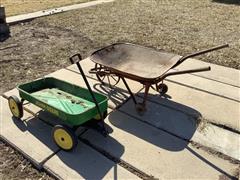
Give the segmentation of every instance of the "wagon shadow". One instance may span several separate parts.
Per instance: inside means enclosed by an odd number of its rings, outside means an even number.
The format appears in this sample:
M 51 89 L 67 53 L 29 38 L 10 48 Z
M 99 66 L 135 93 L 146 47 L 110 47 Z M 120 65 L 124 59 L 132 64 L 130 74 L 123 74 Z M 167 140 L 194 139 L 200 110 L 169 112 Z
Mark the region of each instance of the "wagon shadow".
M 212 2 L 217 3 L 231 4 L 234 5 L 240 5 L 240 1 L 238 0 L 212 0 Z
M 39 116 L 25 119 L 21 121 L 13 117 L 12 119 L 15 124 L 22 132 L 26 132 L 31 134 L 35 137 L 49 149 L 53 152 L 41 162 L 40 161 L 40 166 L 42 166 L 52 158 L 55 157 L 56 163 L 57 168 L 51 167 L 47 167 L 54 170 L 58 169 L 57 174 L 61 175 L 67 179 L 68 174 L 64 174 L 59 171 L 65 172 L 63 171 L 69 172 L 65 169 L 60 170 L 63 166 L 63 164 L 72 170 L 73 170 L 76 178 L 79 178 L 75 173 L 79 174 L 81 176 L 85 179 L 103 179 L 109 172 L 111 169 L 112 176 L 117 180 L 118 174 L 117 163 L 113 162 L 108 159 L 91 147 L 85 143 L 80 139 L 77 148 L 72 151 L 68 152 L 59 149 L 55 144 L 52 139 L 51 132 L 52 126 L 45 123 L 56 124 L 61 124 L 61 121 L 51 114 L 47 112 L 43 111 L 39 111 L 38 115 Z M 116 151 L 117 156 L 116 158 L 120 159 L 120 158 L 124 152 L 124 148 L 118 141 L 114 139 L 109 136 L 108 139 L 114 143 L 117 148 L 117 153 Z M 40 119 L 46 118 L 44 117 L 48 117 L 48 121 L 44 122 Z M 38 147 L 32 147 L 32 151 L 38 151 Z M 97 136 L 102 136 L 102 135 L 96 132 Z M 109 126 L 108 129 L 112 129 Z M 25 143 L 31 143 L 30 141 Z M 71 174 L 68 175 L 71 177 Z M 54 165 L 52 163 L 50 165 Z
M 194 134 L 199 124 L 198 120 L 202 117 L 200 112 L 192 108 L 167 99 L 168 98 L 159 97 L 157 98 L 153 95 L 149 95 L 148 98 L 149 100 L 153 99 L 162 103 L 162 105 L 155 103 L 151 102 L 147 102 L 147 111 L 143 115 L 139 115 L 136 111 L 135 106 L 132 100 L 130 100 L 120 107 L 119 111 L 129 116 L 134 118 L 135 125 L 133 125 L 133 121 L 129 121 L 123 118 L 118 118 L 118 113 L 114 112 L 109 115 L 109 120 L 112 125 L 125 131 L 129 133 L 161 148 L 171 151 L 180 151 L 186 148 L 188 144 L 188 140 L 190 140 Z M 165 136 L 166 133 L 174 136 L 179 137 L 185 141 L 178 141 L 178 143 L 173 143 L 171 136 Z M 156 138 L 150 130 L 150 129 L 161 134 L 162 133 L 163 138 Z M 146 126 L 146 129 L 149 129 L 149 130 L 143 130 L 142 126 Z M 141 98 L 137 98 L 138 102 L 142 100 Z M 137 123 L 143 124 L 140 127 Z
M 6 34 L 8 35 L 0 35 L 0 42 L 4 42 L 5 41 L 11 37 L 10 34 Z

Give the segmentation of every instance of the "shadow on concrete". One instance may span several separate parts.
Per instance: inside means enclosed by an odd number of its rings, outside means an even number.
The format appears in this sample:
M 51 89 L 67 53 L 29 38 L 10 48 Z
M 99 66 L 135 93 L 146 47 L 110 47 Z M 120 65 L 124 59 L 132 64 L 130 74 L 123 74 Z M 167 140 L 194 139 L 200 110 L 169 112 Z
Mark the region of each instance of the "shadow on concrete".
M 5 41 L 12 36 L 9 35 L 11 34 L 8 34 L 4 35 L 0 35 L 0 42 L 4 42 Z
M 119 111 L 115 111 L 109 114 L 109 122 L 114 126 L 141 139 L 161 148 L 170 151 L 180 151 L 186 148 L 188 144 L 188 142 L 187 141 L 177 140 L 175 139 L 170 135 L 165 132 L 155 128 L 151 126 L 149 126 L 142 122 L 133 118 L 130 118 L 126 116 L 126 114 L 118 112 Z
M 173 132 L 168 130 L 159 130 L 159 128 L 154 125 L 147 123 L 147 124 L 141 120 L 137 120 L 133 115 L 132 118 L 127 118 L 124 112 L 115 111 L 109 114 L 109 122 L 114 126 L 148 142 L 154 145 L 166 150 L 175 152 L 180 151 L 187 149 L 192 155 L 208 165 L 220 173 L 231 179 L 236 179 L 235 177 L 228 173 L 223 169 L 207 159 L 207 157 L 205 157 L 189 146 L 189 140 L 183 140 L 182 138 L 175 134 L 177 131 Z M 196 126 L 188 129 L 187 127 L 182 129 L 181 127 L 185 126 L 184 122 L 178 121 L 178 117 L 176 115 L 176 119 L 177 125 L 173 128 L 179 128 L 187 136 L 191 137 L 196 130 Z M 186 106 L 179 104 L 177 106 L 184 106 L 184 108 L 188 108 Z M 155 117 L 158 118 L 161 122 L 161 117 Z M 165 118 L 171 122 L 171 120 L 166 117 Z M 195 110 L 190 108 L 191 112 Z M 175 101 L 174 105 L 178 104 Z M 166 128 L 165 126 L 160 128 Z M 144 146 L 142 150 L 144 151 Z M 110 146 L 113 147 L 115 146 Z
M 115 107 L 113 108 L 117 107 L 122 104 L 122 102 L 128 98 L 128 91 L 125 90 L 117 87 L 111 88 L 100 83 L 96 83 L 93 88 L 94 91 L 98 92 L 107 96 L 108 96 L 110 101 L 113 102 L 113 103 Z
M 149 100 L 146 105 L 147 110 L 144 114 L 140 114 L 136 111 L 135 106 L 131 99 L 118 109 L 120 111 L 136 119 L 141 122 L 146 124 L 156 129 L 163 131 L 187 141 L 191 140 L 195 132 L 198 127 L 200 121 L 198 120 L 202 118 L 201 113 L 194 109 L 185 105 L 181 104 L 159 96 L 151 95 L 151 93 L 148 97 Z M 129 123 L 113 117 L 114 113 L 110 113 L 110 120 L 112 124 L 136 136 L 148 141 L 147 137 L 143 136 L 146 135 L 140 131 L 139 132 L 134 129 L 130 129 L 125 125 Z M 185 148 L 183 145 L 181 148 L 173 149 L 169 147 L 166 149 L 177 151 L 181 150 Z M 143 98 L 137 98 L 137 101 L 141 101 Z M 155 144 L 155 142 L 152 143 Z
M 16 126 L 23 132 L 27 132 L 31 134 L 53 151 L 53 153 L 44 159 L 40 164 L 41 166 L 45 164 L 50 159 L 56 156 L 60 159 L 60 161 L 55 159 L 57 164 L 62 162 L 67 167 L 73 170 L 85 179 L 103 179 L 108 172 L 113 168 L 114 168 L 112 177 L 117 176 L 117 163 L 114 162 L 108 159 L 91 147 L 85 143 L 80 140 L 78 144 L 77 148 L 72 151 L 68 152 L 59 149 L 55 144 L 52 138 L 52 131 L 51 133 L 52 127 L 56 124 L 64 124 L 61 120 L 49 113 L 45 111 L 41 111 L 38 113 L 38 117 L 29 118 L 20 120 L 13 117 L 12 119 Z M 124 152 L 124 148 L 119 142 L 112 138 L 108 137 L 114 143 L 118 150 L 116 158 L 120 159 L 121 156 Z M 58 172 L 53 172 L 58 175 L 63 171 L 66 171 L 66 169 L 61 169 L 61 165 L 58 169 Z M 32 147 L 33 151 L 38 151 L 38 147 Z M 48 120 L 43 120 L 45 121 L 39 120 L 48 117 Z M 95 133 L 99 136 L 103 136 L 100 133 Z M 111 126 L 106 128 L 111 131 Z M 54 171 L 55 168 L 47 167 Z M 29 141 L 25 143 L 30 143 Z
M 223 175 L 221 175 L 219 176 L 219 180 L 223 179 L 223 180 L 225 179 L 238 180 L 238 178 L 233 176 L 230 174 L 229 174 L 219 167 L 214 164 L 204 157 L 188 146 L 189 147 L 186 147 L 187 150 L 196 157 L 205 163 L 209 165 L 209 166 L 217 171 Z
M 178 111 L 186 114 L 187 115 L 191 116 L 196 119 L 201 118 L 202 116 L 200 112 L 195 109 L 192 108 L 183 104 L 181 104 L 172 100 L 171 101 L 172 97 L 168 94 L 164 94 L 166 95 L 162 96 L 159 94 L 149 94 L 148 97 L 148 101 L 150 101 L 150 103 L 155 103 L 162 106 L 167 107 L 176 111 Z M 136 95 L 142 98 L 144 94 L 144 93 L 141 92 Z M 149 102 L 147 102 L 147 108 L 148 110 L 148 106 Z
M 212 0 L 212 2 L 219 3 L 227 4 L 234 5 L 240 5 L 240 1 L 238 0 Z

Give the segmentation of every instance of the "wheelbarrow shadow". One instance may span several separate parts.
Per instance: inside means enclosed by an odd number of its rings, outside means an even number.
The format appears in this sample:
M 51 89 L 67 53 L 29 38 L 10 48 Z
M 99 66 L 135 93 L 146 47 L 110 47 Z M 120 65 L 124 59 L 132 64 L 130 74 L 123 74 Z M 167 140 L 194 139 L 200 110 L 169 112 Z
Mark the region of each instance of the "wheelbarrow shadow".
M 198 120 L 202 117 L 200 112 L 192 108 L 167 99 L 161 97 L 158 100 L 164 105 L 162 105 L 148 101 L 146 105 L 147 111 L 143 114 L 140 115 L 136 110 L 133 102 L 131 99 L 124 104 L 119 108 L 119 111 L 135 119 L 136 124 L 132 125 L 133 122 L 129 120 L 129 121 L 123 118 L 118 118 L 118 113 L 114 112 L 109 115 L 109 120 L 112 125 L 136 136 L 144 140 L 161 148 L 171 151 L 180 151 L 187 147 L 188 142 L 194 134 L 199 124 Z M 183 139 L 185 141 L 178 141 L 182 143 L 175 144 L 171 141 L 171 137 L 169 140 L 168 136 L 159 139 L 154 137 L 153 133 L 148 131 L 150 130 L 143 131 L 142 128 L 137 128 L 137 123 L 143 124 L 141 125 L 146 127 L 146 129 L 151 129 L 155 132 L 156 131 L 166 133 L 179 138 Z M 150 99 L 154 99 L 156 100 L 155 96 L 150 94 L 148 97 Z M 141 101 L 143 99 L 138 96 L 137 101 Z M 190 113 L 188 114 L 184 112 Z
M 60 120 L 51 114 L 45 111 L 40 110 L 37 117 L 28 118 L 21 121 L 15 118 L 11 118 L 15 124 L 22 132 L 26 132 L 31 134 L 35 137 L 48 148 L 53 152 L 40 163 L 42 165 L 46 164 L 52 157 L 56 162 L 54 163 L 60 163 L 60 167 L 63 163 L 75 172 L 80 175 L 85 179 L 103 179 L 108 172 L 112 169 L 113 176 L 116 180 L 118 171 L 117 167 L 117 163 L 113 162 L 108 159 L 91 147 L 85 143 L 80 139 L 77 148 L 72 151 L 68 152 L 59 149 L 54 143 L 51 135 L 52 125 L 58 124 L 62 124 Z M 119 142 L 112 138 L 108 137 L 114 143 L 117 148 L 117 158 L 121 159 L 120 158 L 124 152 L 124 148 Z M 32 147 L 32 151 L 38 151 L 38 147 Z M 48 116 L 48 120 L 44 120 L 45 122 L 39 119 L 47 118 Z M 97 136 L 102 136 L 102 135 L 96 132 Z M 74 173 L 77 179 L 79 177 Z M 67 174 L 63 176 L 67 178 Z M 110 130 L 112 128 L 106 127 Z M 63 174 L 58 172 L 57 172 L 57 174 Z M 82 132 L 80 130 L 78 134 Z M 26 143 L 31 143 L 30 141 Z
M 109 100 L 112 103 L 108 104 L 113 107 L 114 108 L 115 108 L 122 104 L 122 102 L 126 100 L 129 96 L 127 91 L 121 88 L 117 87 L 116 86 L 112 88 L 102 84 L 103 83 L 96 83 L 95 85 L 94 83 L 93 90 L 97 92 L 105 95 L 108 96 Z
M 182 104 L 177 103 L 164 98 L 161 99 L 169 106 L 176 107 L 180 109 L 185 109 L 194 114 L 191 118 L 189 115 L 178 117 L 179 113 L 185 114 L 180 111 L 170 111 L 166 109 L 166 107 L 155 104 L 155 106 L 159 106 L 159 108 L 163 108 L 159 114 L 152 112 L 157 109 L 151 109 L 152 106 L 150 102 L 148 102 L 147 107 L 148 109 L 144 116 L 140 116 L 130 112 L 136 112 L 132 100 L 129 101 L 125 104 L 118 110 L 111 113 L 108 118 L 111 125 L 147 142 L 162 149 L 173 152 L 178 152 L 184 150 L 192 154 L 193 157 L 198 159 L 202 162 L 205 163 L 220 173 L 231 179 L 236 179 L 230 174 L 226 171 L 226 169 L 217 165 L 202 153 L 195 148 L 189 145 L 190 140 L 196 131 L 198 126 L 198 121 L 195 120 L 196 117 L 201 118 L 201 114 L 196 110 Z M 146 152 L 146 156 L 148 156 L 147 151 Z M 165 114 L 160 115 L 165 112 Z

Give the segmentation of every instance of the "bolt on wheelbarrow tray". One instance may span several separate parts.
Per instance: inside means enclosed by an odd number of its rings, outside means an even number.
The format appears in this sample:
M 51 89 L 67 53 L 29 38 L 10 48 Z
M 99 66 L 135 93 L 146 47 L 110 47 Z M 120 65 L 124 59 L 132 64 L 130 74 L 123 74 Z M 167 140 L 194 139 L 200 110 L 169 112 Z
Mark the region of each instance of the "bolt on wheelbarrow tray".
M 21 98 L 28 101 L 58 117 L 62 120 L 67 124 L 74 126 L 78 126 L 95 117 L 99 114 L 92 99 L 91 95 L 87 89 L 78 86 L 55 78 L 49 77 L 45 78 L 41 79 L 24 84 L 18 86 L 19 93 Z M 108 98 L 101 94 L 94 92 L 94 96 L 95 96 L 101 112 L 102 113 L 107 110 L 107 102 Z

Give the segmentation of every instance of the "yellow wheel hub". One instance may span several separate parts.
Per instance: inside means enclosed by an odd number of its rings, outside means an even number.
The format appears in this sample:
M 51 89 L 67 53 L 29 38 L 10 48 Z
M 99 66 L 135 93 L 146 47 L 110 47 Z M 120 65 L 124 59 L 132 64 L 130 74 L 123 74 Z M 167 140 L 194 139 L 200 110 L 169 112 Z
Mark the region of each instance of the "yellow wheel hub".
M 15 117 L 19 117 L 20 116 L 20 112 L 17 102 L 13 99 L 9 99 L 9 107 L 12 113 Z
M 101 120 L 101 118 L 99 114 L 97 114 L 94 118 L 94 119 L 99 120 Z
M 61 147 L 62 149 L 66 150 L 70 150 L 73 146 L 73 140 L 71 136 L 66 130 L 62 129 L 56 129 L 54 132 L 54 139 L 57 145 Z

